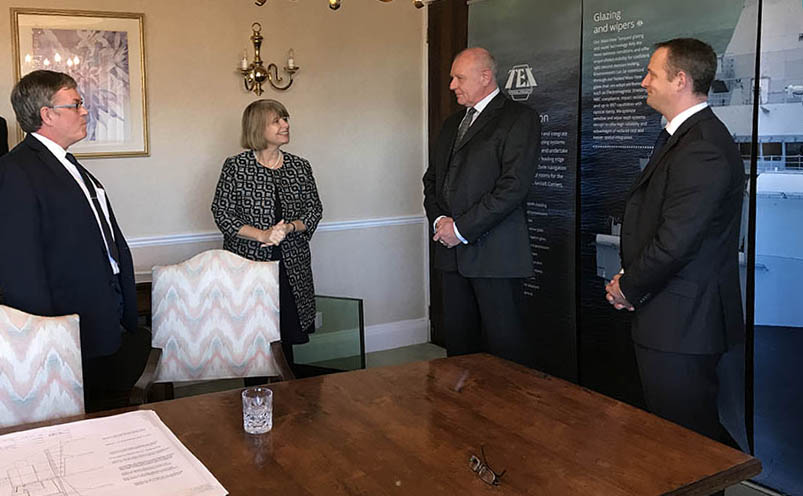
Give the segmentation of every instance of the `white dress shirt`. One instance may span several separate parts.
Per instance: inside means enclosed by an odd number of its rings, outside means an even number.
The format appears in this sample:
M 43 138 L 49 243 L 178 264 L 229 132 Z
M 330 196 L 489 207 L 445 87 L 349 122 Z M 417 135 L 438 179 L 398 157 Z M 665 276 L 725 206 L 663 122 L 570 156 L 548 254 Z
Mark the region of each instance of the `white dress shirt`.
M 684 122 L 693 115 L 709 106 L 706 100 L 683 111 L 676 116 L 664 127 L 671 137 Z
M 83 192 L 89 205 L 95 216 L 100 233 L 106 243 L 106 247 L 110 245 L 103 232 L 100 221 L 99 214 L 95 209 L 88 190 L 78 170 L 75 166 L 66 159 L 67 151 L 59 145 L 51 140 L 37 133 L 31 133 L 31 135 L 40 141 L 57 159 L 61 163 L 76 182 Z M 110 228 L 112 224 L 110 219 L 105 191 L 95 183 L 97 198 L 107 222 Z M 110 255 L 107 249 L 107 255 L 114 274 L 118 274 L 120 271 L 118 265 Z M 113 238 L 110 243 L 115 243 Z M 114 236 L 113 231 L 110 235 Z
M 500 91 L 498 87 L 473 106 L 476 112 L 473 117 L 471 123 L 473 124 L 482 111 L 485 109 L 490 102 Z

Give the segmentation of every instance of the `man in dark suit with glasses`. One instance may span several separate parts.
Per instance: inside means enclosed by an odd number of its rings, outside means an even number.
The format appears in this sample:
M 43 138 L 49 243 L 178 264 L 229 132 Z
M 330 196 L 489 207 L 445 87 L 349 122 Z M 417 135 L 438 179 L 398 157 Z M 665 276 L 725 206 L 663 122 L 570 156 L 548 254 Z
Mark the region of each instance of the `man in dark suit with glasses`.
M 102 185 L 66 149 L 86 137 L 86 112 L 74 79 L 67 74 L 40 70 L 26 75 L 13 88 L 11 100 L 18 122 L 28 136 L 0 160 L 0 229 L 5 239 L 0 245 L 0 288 L 6 305 L 37 315 L 51 316 L 75 313 L 79 314 L 86 410 L 90 411 L 120 406 L 143 369 L 150 347 L 150 333 L 137 327 L 136 298 L 132 257 Z

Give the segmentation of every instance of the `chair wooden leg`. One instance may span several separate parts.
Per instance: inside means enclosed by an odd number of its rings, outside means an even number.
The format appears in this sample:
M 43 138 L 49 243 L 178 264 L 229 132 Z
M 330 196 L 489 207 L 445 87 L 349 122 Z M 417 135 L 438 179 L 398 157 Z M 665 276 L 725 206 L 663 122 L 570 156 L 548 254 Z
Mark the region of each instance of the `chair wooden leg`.
M 277 341 L 270 344 L 272 354 L 279 369 L 280 377 L 284 380 L 289 380 L 296 379 L 282 349 L 281 341 Z
M 151 348 L 145 367 L 141 375 L 133 387 L 129 396 L 129 404 L 134 405 L 144 404 L 148 400 L 149 394 L 149 390 L 153 385 L 160 358 L 163 350 L 159 348 Z

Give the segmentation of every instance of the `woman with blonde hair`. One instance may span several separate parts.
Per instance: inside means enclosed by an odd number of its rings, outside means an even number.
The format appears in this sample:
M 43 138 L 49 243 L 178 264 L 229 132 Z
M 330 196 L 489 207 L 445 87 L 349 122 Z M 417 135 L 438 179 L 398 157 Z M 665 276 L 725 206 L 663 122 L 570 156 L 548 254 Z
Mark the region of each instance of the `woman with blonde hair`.
M 224 237 L 224 249 L 255 261 L 279 261 L 280 275 L 280 316 L 282 345 L 288 361 L 292 364 L 292 345 L 309 341 L 308 333 L 314 332 L 315 302 L 309 242 L 322 216 L 322 207 L 309 161 L 280 149 L 290 141 L 289 114 L 284 106 L 276 100 L 262 99 L 250 103 L 243 112 L 241 144 L 245 151 L 225 159 L 211 208 L 216 223 Z

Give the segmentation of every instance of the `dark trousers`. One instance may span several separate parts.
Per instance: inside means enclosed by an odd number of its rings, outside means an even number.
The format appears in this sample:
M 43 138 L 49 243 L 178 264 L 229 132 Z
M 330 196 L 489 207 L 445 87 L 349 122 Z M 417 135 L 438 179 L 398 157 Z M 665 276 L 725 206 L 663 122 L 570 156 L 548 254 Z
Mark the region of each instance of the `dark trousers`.
M 280 260 L 279 269 L 279 287 L 280 309 L 280 337 L 283 344 L 300 344 L 307 343 L 309 339 L 308 333 L 314 332 L 314 324 L 310 326 L 306 329 L 302 329 L 295 299 L 284 262 Z M 291 355 L 286 358 L 291 363 Z
M 454 271 L 439 271 L 442 283 L 443 324 L 444 334 L 448 356 L 480 352 L 486 352 L 528 366 L 533 367 L 533 359 L 531 334 L 525 326 L 523 315 L 523 279 L 513 278 L 467 278 Z
M 144 369 L 151 347 L 151 332 L 146 328 L 140 327 L 135 332 L 123 332 L 121 346 L 114 354 L 106 356 L 86 359 L 83 364 L 85 409 L 87 413 L 123 407 L 128 405 L 128 398 L 132 387 L 136 382 Z
M 108 332 L 121 332 L 121 345 L 113 355 L 83 359 L 83 370 L 85 405 L 85 411 L 88 413 L 127 406 L 131 389 L 143 372 L 152 345 L 150 329 L 144 328 L 138 328 L 131 333 L 121 326 Z M 124 301 L 118 276 L 112 280 L 112 288 L 116 295 L 118 317 L 122 321 L 124 309 Z
M 661 352 L 635 344 L 635 350 L 646 403 L 649 410 L 655 414 L 710 438 L 738 449 L 738 445 L 720 423 L 717 402 L 719 387 L 719 379 L 717 375 L 717 366 L 722 354 L 688 354 Z
M 719 388 L 719 379 L 717 373 L 717 366 L 723 354 L 684 354 L 658 351 L 635 344 L 635 350 L 646 403 L 649 411 L 661 417 L 736 449 L 740 449 L 736 442 L 720 422 L 717 399 Z M 713 494 L 719 496 L 724 496 L 724 490 Z

